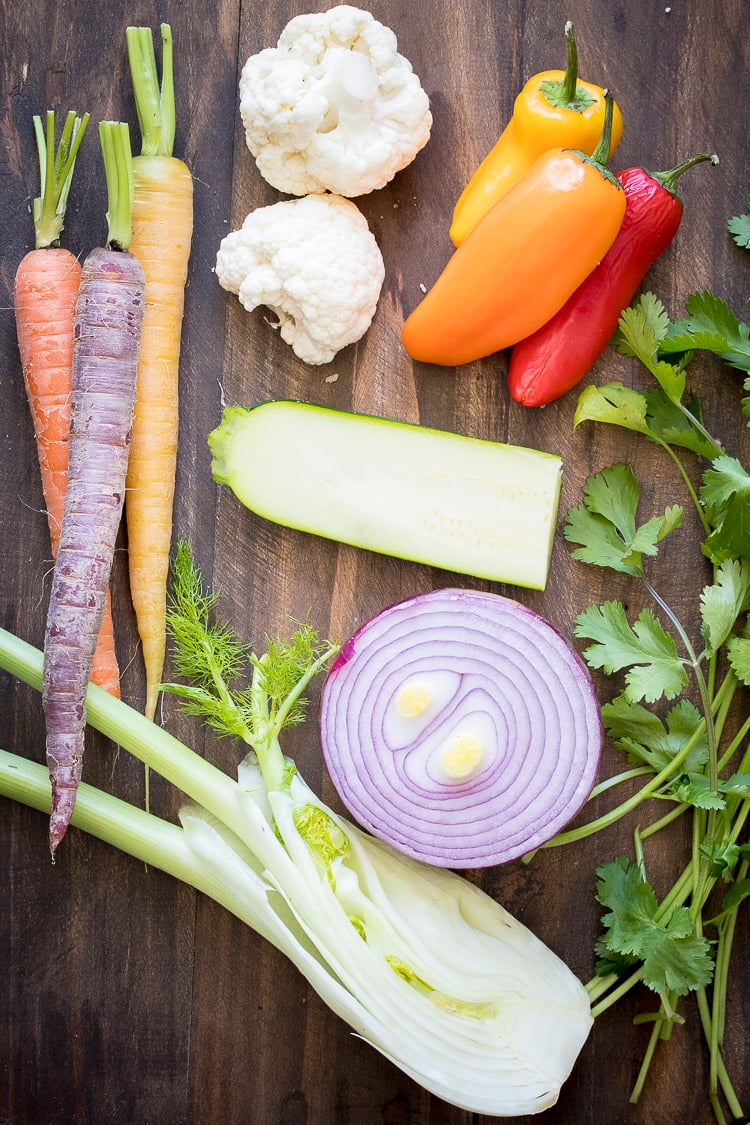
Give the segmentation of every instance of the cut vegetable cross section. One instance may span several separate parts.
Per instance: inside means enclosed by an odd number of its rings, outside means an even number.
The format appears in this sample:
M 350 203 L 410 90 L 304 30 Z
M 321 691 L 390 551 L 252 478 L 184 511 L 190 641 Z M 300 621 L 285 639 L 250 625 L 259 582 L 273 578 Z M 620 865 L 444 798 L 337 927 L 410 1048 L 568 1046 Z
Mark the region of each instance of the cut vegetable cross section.
M 477 439 L 445 431 L 293 401 L 271 401 L 250 409 L 227 407 L 220 425 L 209 436 L 214 480 L 231 488 L 240 502 L 260 516 L 289 527 L 370 550 L 491 580 L 543 590 L 548 578 L 561 485 L 562 461 L 555 454 Z
M 321 741 L 329 774 L 346 808 L 365 828 L 403 852 L 434 865 L 457 868 L 483 867 L 517 858 L 547 841 L 577 813 L 595 782 L 603 741 L 598 702 L 588 673 L 578 655 L 545 619 L 511 599 L 476 591 L 445 589 L 419 595 L 386 609 L 363 626 L 343 648 L 325 683 L 321 709 Z

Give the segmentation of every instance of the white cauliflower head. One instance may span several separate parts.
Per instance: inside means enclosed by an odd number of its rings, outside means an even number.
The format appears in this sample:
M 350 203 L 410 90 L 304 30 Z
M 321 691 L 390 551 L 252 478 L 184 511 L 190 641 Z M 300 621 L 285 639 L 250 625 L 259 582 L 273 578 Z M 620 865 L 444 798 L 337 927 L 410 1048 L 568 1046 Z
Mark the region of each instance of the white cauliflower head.
M 284 29 L 276 45 L 248 58 L 241 75 L 239 108 L 249 148 L 263 177 L 278 190 L 296 196 L 326 191 L 352 198 L 382 187 L 411 162 L 429 138 L 432 122 L 428 98 L 409 61 L 398 53 L 395 34 L 366 11 L 342 4 L 325 12 L 296 16 Z
M 221 242 L 216 261 L 216 275 L 223 288 L 237 295 L 248 312 L 265 305 L 275 314 L 280 334 L 302 361 L 316 365 L 330 362 L 339 350 L 361 338 L 372 323 L 384 278 L 384 263 L 380 249 L 361 211 L 348 199 L 328 194 L 314 194 L 255 209 L 247 216 L 240 230 L 229 233 Z

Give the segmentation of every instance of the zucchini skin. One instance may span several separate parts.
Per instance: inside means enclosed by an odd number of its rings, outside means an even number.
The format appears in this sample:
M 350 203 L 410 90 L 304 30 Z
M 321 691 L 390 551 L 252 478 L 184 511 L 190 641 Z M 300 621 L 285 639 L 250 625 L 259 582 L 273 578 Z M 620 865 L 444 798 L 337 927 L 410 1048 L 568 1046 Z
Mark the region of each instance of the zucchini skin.
M 544 590 L 549 571 L 562 479 L 562 460 L 555 454 L 483 440 L 433 428 L 281 398 L 250 407 L 225 407 L 220 425 L 208 436 L 214 482 L 229 487 L 244 506 L 271 522 L 353 546 L 470 576 Z

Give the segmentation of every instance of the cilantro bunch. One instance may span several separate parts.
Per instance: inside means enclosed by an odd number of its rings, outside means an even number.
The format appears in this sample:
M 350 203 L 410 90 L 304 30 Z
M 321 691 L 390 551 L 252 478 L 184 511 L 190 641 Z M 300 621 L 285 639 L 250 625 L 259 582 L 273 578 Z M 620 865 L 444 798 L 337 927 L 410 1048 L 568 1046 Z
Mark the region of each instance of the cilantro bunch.
M 601 816 L 558 835 L 546 846 L 558 846 L 593 834 L 636 810 L 646 822 L 634 831 L 634 858 L 619 856 L 598 868 L 597 898 L 603 909 L 595 978 L 587 985 L 595 1016 L 641 982 L 659 997 L 649 1041 L 631 1100 L 639 1096 L 657 1046 L 684 1017 L 679 1010 L 681 998 L 694 993 L 710 1056 L 709 1097 L 718 1123 L 744 1116 L 722 1057 L 731 953 L 738 910 L 750 895 L 748 821 L 750 814 L 750 720 L 745 693 L 750 684 L 750 475 L 739 458 L 730 454 L 705 426 L 697 397 L 687 390 L 687 370 L 697 351 L 711 351 L 733 369 L 750 373 L 750 331 L 718 296 L 707 292 L 690 296 L 684 318 L 672 322 L 658 298 L 648 292 L 622 314 L 616 344 L 619 351 L 640 361 L 655 382 L 643 391 L 618 383 L 585 389 L 576 405 L 575 426 L 591 421 L 625 427 L 662 448 L 676 466 L 703 531 L 701 567 L 708 581 L 696 592 L 700 635 L 691 637 L 664 593 L 651 582 L 652 562 L 683 523 L 685 508 L 677 503 L 639 522 L 640 485 L 632 465 L 615 464 L 586 480 L 582 503 L 568 512 L 564 532 L 577 560 L 633 577 L 645 591 L 647 605 L 631 621 L 625 606 L 615 599 L 587 607 L 575 620 L 575 634 L 587 644 L 582 655 L 592 669 L 617 679 L 617 694 L 601 708 L 605 731 L 626 757 L 628 768 L 599 784 L 593 796 L 628 784 L 629 796 Z M 681 817 L 691 816 L 690 849 L 670 891 L 659 901 L 649 879 L 647 842 Z M 694 485 L 685 457 L 701 459 L 700 484 Z M 750 419 L 750 377 L 742 410 Z

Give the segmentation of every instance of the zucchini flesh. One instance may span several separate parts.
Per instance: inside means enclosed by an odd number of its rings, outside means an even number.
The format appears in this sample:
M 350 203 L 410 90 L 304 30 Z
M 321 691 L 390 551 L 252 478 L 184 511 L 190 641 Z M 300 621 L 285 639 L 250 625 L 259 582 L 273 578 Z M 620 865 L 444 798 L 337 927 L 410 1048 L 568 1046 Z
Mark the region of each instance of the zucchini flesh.
M 281 525 L 368 550 L 480 578 L 543 590 L 547 584 L 562 481 L 562 460 L 547 452 L 478 439 L 441 430 L 289 400 L 274 400 L 250 408 L 226 407 L 221 423 L 209 436 L 213 480 L 230 488 L 242 504 L 260 516 Z

